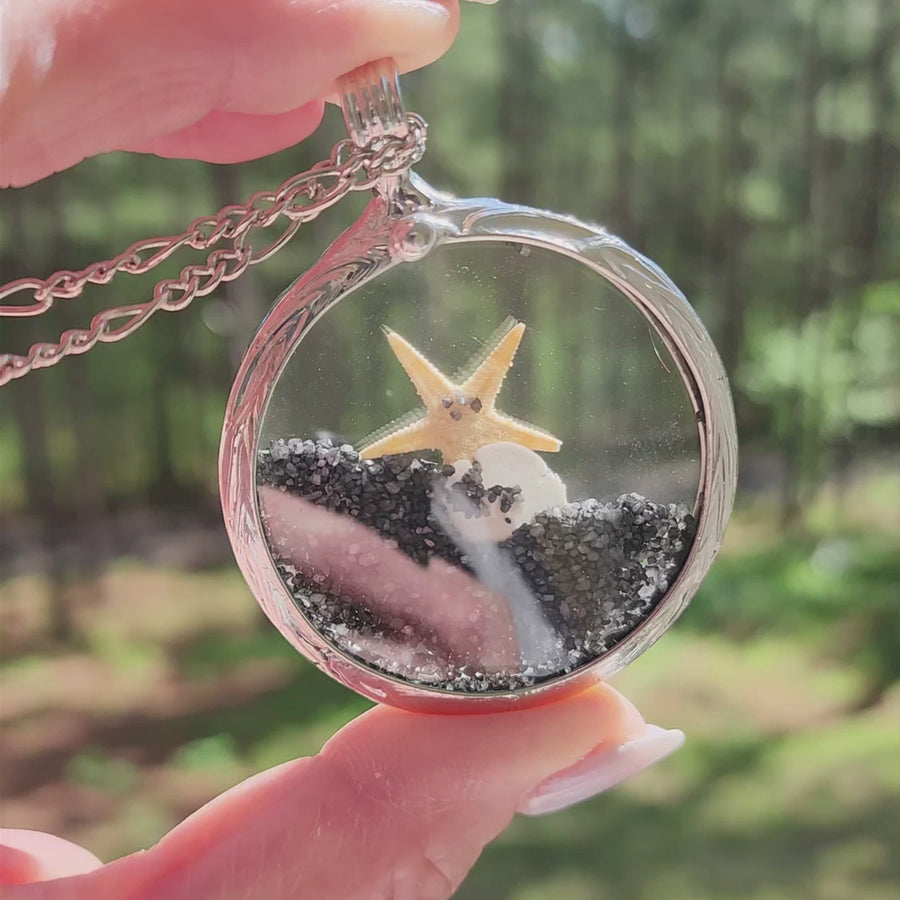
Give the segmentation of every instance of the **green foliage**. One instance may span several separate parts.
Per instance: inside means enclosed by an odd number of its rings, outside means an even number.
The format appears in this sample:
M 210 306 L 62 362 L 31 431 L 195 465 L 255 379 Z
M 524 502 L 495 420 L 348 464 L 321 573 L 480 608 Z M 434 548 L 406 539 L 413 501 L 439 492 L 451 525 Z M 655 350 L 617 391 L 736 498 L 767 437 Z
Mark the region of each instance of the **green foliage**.
M 894 439 L 898 420 L 898 204 L 897 10 L 885 0 L 740 3 L 735 0 L 572 2 L 509 0 L 502 7 L 464 15 L 459 40 L 444 61 L 406 78 L 407 104 L 429 117 L 432 139 L 420 171 L 434 183 L 464 194 L 495 194 L 601 221 L 662 263 L 694 301 L 718 342 L 736 389 L 744 447 L 776 446 L 794 477 L 784 505 L 798 492 L 807 496 L 827 478 L 835 449 L 863 434 L 870 443 Z M 81 509 L 88 484 L 100 507 L 144 501 L 171 505 L 183 494 L 212 497 L 217 434 L 232 368 L 266 306 L 356 213 L 360 201 L 349 200 L 298 235 L 293 246 L 224 293 L 172 318 L 162 316 L 122 345 L 108 346 L 9 388 L 3 412 L 3 480 L 18 486 L 3 492 L 2 503 L 10 511 L 33 506 L 42 492 L 37 474 L 24 464 L 25 445 L 51 477 L 55 508 Z M 4 277 L 70 268 L 116 253 L 137 237 L 177 230 L 188 220 L 278 181 L 322 157 L 343 129 L 334 115 L 305 145 L 232 169 L 118 153 L 94 159 L 44 182 L 12 193 L 0 212 Z M 3 348 L 15 349 L 88 320 L 101 303 L 127 303 L 148 295 L 153 279 L 127 277 L 39 320 L 12 322 L 3 329 Z M 566 316 L 541 322 L 543 348 L 568 346 Z M 600 366 L 584 383 L 595 395 L 606 387 Z M 172 275 L 190 257 L 185 253 L 158 272 Z M 538 391 L 548 395 L 553 367 L 545 367 Z M 341 354 L 361 336 L 348 324 Z M 396 412 L 372 407 L 372 420 L 388 421 Z
M 207 772 L 211 769 L 218 768 L 234 768 L 238 762 L 235 742 L 229 734 L 219 734 L 196 739 L 183 745 L 177 750 L 172 759 L 172 766 L 189 771 Z
M 721 557 L 698 592 L 683 625 L 701 633 L 723 634 L 740 641 L 757 640 L 763 635 L 801 636 L 818 644 L 823 653 L 851 662 L 864 679 L 866 685 L 858 702 L 863 706 L 880 698 L 886 688 L 900 680 L 900 618 L 897 614 L 897 586 L 900 582 L 900 556 L 895 535 L 867 532 L 852 534 L 832 534 L 816 539 L 805 537 L 783 537 L 775 543 L 752 547 Z
M 218 676 L 250 660 L 280 657 L 294 662 L 298 661 L 296 653 L 275 629 L 266 628 L 258 631 L 236 634 L 211 633 L 194 640 L 180 657 L 181 669 L 186 677 L 193 679 L 208 679 Z
M 796 397 L 817 409 L 817 424 L 820 437 L 827 442 L 851 437 L 859 426 L 885 427 L 900 419 L 900 331 L 897 311 L 900 307 L 900 282 L 871 285 L 864 297 L 861 311 L 836 308 L 810 313 L 799 326 L 782 325 L 755 333 L 748 349 L 748 358 L 738 381 L 750 397 L 786 414 L 777 418 L 775 426 L 779 434 L 788 434 L 794 426 L 789 413 Z
M 139 777 L 138 768 L 126 759 L 110 757 L 100 749 L 90 749 L 73 756 L 67 766 L 68 781 L 80 786 L 94 788 L 110 793 L 125 795 L 134 789 Z
M 748 634 L 760 630 L 791 633 L 815 623 L 832 625 L 847 618 L 849 612 L 862 614 L 887 605 L 900 574 L 900 562 L 892 546 L 858 538 L 830 538 L 819 542 L 804 540 L 782 540 L 775 545 L 744 554 L 728 555 L 719 560 L 693 602 L 687 625 L 706 630 Z
M 151 669 L 159 663 L 162 655 L 159 647 L 155 644 L 144 641 L 124 639 L 120 629 L 113 624 L 98 623 L 86 632 L 86 644 L 93 656 L 109 664 L 122 674 L 129 673 L 137 674 Z

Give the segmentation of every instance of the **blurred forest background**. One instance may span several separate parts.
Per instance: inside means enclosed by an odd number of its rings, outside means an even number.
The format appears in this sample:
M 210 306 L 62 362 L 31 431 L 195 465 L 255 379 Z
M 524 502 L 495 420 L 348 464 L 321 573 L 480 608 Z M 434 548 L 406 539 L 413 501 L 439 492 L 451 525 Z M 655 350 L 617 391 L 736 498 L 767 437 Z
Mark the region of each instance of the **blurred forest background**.
M 404 80 L 405 100 L 431 123 L 429 151 L 419 170 L 431 183 L 464 195 L 495 195 L 600 221 L 661 264 L 694 303 L 721 349 L 733 385 L 743 448 L 739 503 L 722 557 L 678 628 L 615 680 L 654 722 L 686 729 L 689 742 L 676 757 L 608 796 L 547 820 L 519 820 L 484 856 L 458 896 L 496 900 L 694 898 L 873 900 L 895 896 L 899 881 L 900 557 L 900 7 L 890 0 L 506 0 L 495 8 L 466 8 L 459 40 L 445 60 Z M 134 336 L 8 385 L 0 408 L 2 696 L 2 823 L 57 832 L 107 857 L 148 845 L 207 798 L 260 768 L 309 752 L 366 704 L 314 671 L 264 622 L 230 558 L 216 498 L 216 458 L 225 398 L 242 351 L 269 303 L 360 210 L 359 195 L 310 225 L 276 258 L 174 318 L 161 314 Z M 107 259 L 140 237 L 175 232 L 191 219 L 278 183 L 323 157 L 344 129 L 336 112 L 304 146 L 233 168 L 115 153 L 1 198 L 2 280 Z M 156 279 L 124 277 L 35 321 L 3 322 L 3 349 L 22 352 L 32 340 L 51 339 L 106 306 L 144 300 Z

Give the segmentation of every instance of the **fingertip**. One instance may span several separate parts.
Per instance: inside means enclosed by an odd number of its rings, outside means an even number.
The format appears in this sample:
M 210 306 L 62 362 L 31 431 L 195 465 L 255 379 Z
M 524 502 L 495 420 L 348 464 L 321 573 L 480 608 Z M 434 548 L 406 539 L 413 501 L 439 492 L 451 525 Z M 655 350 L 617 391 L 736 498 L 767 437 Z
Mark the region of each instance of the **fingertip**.
M 69 841 L 50 834 L 24 829 L 0 829 L 0 885 L 6 886 L 27 884 L 91 872 L 103 865 L 101 861 L 87 850 Z
M 643 716 L 630 700 L 606 682 L 601 682 L 585 693 L 590 695 L 589 699 L 601 704 L 607 709 L 610 720 L 614 722 L 616 735 L 623 741 L 629 740 L 640 736 L 646 728 L 646 722 Z
M 458 0 L 424 0 L 435 7 L 443 7 L 443 14 L 437 18 L 433 41 L 407 45 L 411 48 L 399 51 L 396 55 L 397 66 L 401 73 L 412 71 L 435 62 L 451 47 L 458 33 L 460 18 Z
M 388 762 L 392 769 L 401 769 L 414 780 L 418 770 L 422 779 L 453 785 L 467 778 L 482 779 L 485 783 L 506 785 L 506 791 L 514 792 L 519 784 L 526 790 L 553 773 L 572 764 L 601 745 L 614 746 L 642 735 L 646 726 L 642 715 L 621 693 L 603 682 L 567 698 L 540 707 L 496 713 L 468 715 L 422 715 L 382 706 L 374 708 L 347 725 L 325 744 L 320 755 L 338 763 L 354 777 L 364 778 Z
M 286 113 L 269 115 L 260 115 L 214 110 L 195 123 L 185 128 L 124 149 L 137 152 L 150 153 L 163 157 L 196 159 L 216 164 L 231 164 L 259 158 L 282 150 L 301 142 L 316 130 L 323 116 L 324 102 L 314 101 Z
M 0 844 L 0 886 L 6 886 L 28 884 L 40 880 L 40 872 L 37 860 L 30 854 L 16 847 L 5 844 Z

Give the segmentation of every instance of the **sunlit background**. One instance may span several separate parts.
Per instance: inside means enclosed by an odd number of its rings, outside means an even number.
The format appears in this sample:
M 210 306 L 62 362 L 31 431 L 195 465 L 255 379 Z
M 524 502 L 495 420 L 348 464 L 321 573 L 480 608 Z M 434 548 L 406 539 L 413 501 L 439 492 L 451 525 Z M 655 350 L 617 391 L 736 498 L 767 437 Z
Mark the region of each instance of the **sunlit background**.
M 897 896 L 900 786 L 900 590 L 900 108 L 900 8 L 888 0 L 506 0 L 497 7 L 466 9 L 459 41 L 443 61 L 403 80 L 407 104 L 431 123 L 429 150 L 418 171 L 439 187 L 547 207 L 604 224 L 660 263 L 691 298 L 719 346 L 734 387 L 742 444 L 740 497 L 724 551 L 698 597 L 672 633 L 615 680 L 653 722 L 686 730 L 688 743 L 676 756 L 607 796 L 548 819 L 518 820 L 483 856 L 458 897 L 495 900 L 623 900 L 709 898 L 872 900 Z M 0 415 L 2 694 L 2 824 L 56 832 L 107 858 L 149 845 L 199 804 L 254 771 L 317 750 L 328 735 L 367 705 L 297 656 L 260 614 L 232 561 L 217 507 L 216 457 L 225 399 L 244 346 L 270 303 L 356 215 L 365 199 L 357 195 L 304 229 L 282 254 L 176 316 L 162 314 L 124 343 L 106 346 L 5 387 Z M 224 167 L 116 154 L 0 198 L 2 280 L 82 266 L 278 183 L 323 157 L 343 130 L 333 110 L 320 132 L 302 146 L 248 165 Z M 143 301 L 155 279 L 123 276 L 40 319 L 3 323 L 3 350 L 19 350 L 89 320 L 102 306 Z M 194 257 L 174 259 L 167 276 Z

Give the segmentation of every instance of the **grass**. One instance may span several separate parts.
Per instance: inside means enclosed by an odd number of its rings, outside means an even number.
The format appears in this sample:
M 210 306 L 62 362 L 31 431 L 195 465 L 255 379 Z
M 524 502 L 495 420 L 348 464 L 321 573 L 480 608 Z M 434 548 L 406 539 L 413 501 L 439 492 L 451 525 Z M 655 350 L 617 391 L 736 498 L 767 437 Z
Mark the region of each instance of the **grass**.
M 684 727 L 689 739 L 677 755 L 613 792 L 546 820 L 519 819 L 487 852 L 459 893 L 458 898 L 634 900 L 697 898 L 740 898 L 744 900 L 873 900 L 894 896 L 900 877 L 897 857 L 900 741 L 897 724 L 900 696 L 896 691 L 879 708 L 847 715 L 844 704 L 856 677 L 842 666 L 822 663 L 807 645 L 764 639 L 752 654 L 724 653 L 727 643 L 704 637 L 680 635 L 638 661 L 616 681 L 654 721 Z M 655 691 L 653 686 L 665 683 L 688 673 L 686 690 Z M 745 703 L 760 685 L 767 685 L 765 702 Z
M 856 734 L 856 724 L 840 723 L 801 739 L 695 740 L 682 754 L 624 788 L 546 822 L 517 821 L 494 853 L 490 852 L 459 896 L 516 898 L 561 896 L 553 893 L 555 882 L 571 879 L 584 888 L 571 896 L 623 898 L 690 897 L 767 898 L 872 898 L 890 896 L 900 874 L 891 850 L 896 828 L 895 738 L 885 736 L 886 722 L 879 722 L 860 745 L 846 739 Z M 834 748 L 824 754 L 810 751 L 834 739 Z
M 465 900 L 625 900 L 701 898 L 744 900 L 875 900 L 895 896 L 900 879 L 897 853 L 900 740 L 896 626 L 890 625 L 899 566 L 889 533 L 771 539 L 750 514 L 738 520 L 733 541 L 680 625 L 615 680 L 653 722 L 686 730 L 688 742 L 676 756 L 607 795 L 545 820 L 519 818 L 486 852 L 457 896 Z M 61 833 L 107 858 L 150 844 L 198 805 L 255 771 L 316 750 L 328 736 L 367 705 L 298 658 L 258 613 L 235 571 L 183 573 L 123 562 L 92 586 L 97 599 L 79 611 L 79 646 L 41 649 L 41 580 L 27 577 L 3 586 L 3 615 L 14 613 L 15 652 L 3 664 L 3 823 Z

